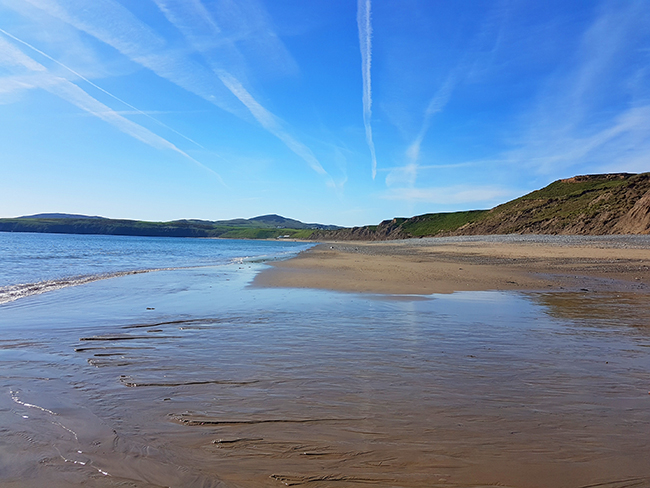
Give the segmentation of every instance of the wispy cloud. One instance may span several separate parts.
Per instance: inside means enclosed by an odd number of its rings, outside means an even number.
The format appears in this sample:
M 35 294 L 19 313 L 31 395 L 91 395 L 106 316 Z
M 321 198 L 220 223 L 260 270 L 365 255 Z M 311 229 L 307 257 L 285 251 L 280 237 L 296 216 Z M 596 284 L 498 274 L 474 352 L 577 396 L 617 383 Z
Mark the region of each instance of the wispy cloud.
M 450 98 L 456 81 L 456 76 L 452 73 L 431 99 L 424 112 L 423 122 L 420 130 L 414 141 L 410 144 L 406 151 L 406 155 L 411 163 L 417 163 L 419 158 L 421 145 L 430 127 L 432 117 L 443 110 Z
M 372 55 L 372 35 L 371 12 L 371 0 L 358 0 L 357 22 L 362 63 L 362 92 L 363 116 L 366 138 L 371 153 L 372 173 L 372 178 L 376 178 L 377 168 L 377 164 L 375 148 L 373 138 L 371 121 L 372 115 L 371 67 Z
M 647 171 L 650 157 L 650 105 L 643 105 L 622 111 L 607 121 L 605 127 L 596 131 L 590 130 L 586 127 L 566 127 L 553 130 L 533 130 L 535 137 L 527 136 L 522 146 L 507 152 L 505 161 L 508 165 L 529 167 L 539 174 L 564 174 L 568 172 L 582 171 L 581 167 L 590 167 L 592 171 L 623 171 Z M 562 123 L 562 119 L 558 119 L 558 124 Z
M 196 50 L 202 54 L 210 67 L 214 71 L 225 86 L 248 110 L 261 126 L 284 143 L 288 148 L 302 159 L 317 173 L 324 176 L 328 174 L 313 153 L 306 145 L 299 141 L 288 131 L 277 117 L 254 98 L 250 92 L 239 79 L 228 70 L 223 68 L 223 60 L 213 56 L 215 44 L 220 47 L 226 46 L 229 52 L 234 53 L 233 57 L 242 58 L 241 54 L 230 39 L 224 39 L 221 29 L 211 15 L 199 0 L 192 0 L 188 2 L 178 2 L 174 0 L 154 0 L 167 19 L 180 30 Z
M 571 67 L 553 74 L 540 93 L 536 106 L 522 116 L 521 124 L 523 131 L 511 141 L 514 147 L 504 154 L 510 165 L 527 167 L 539 174 L 564 175 L 568 172 L 581 172 L 586 168 L 610 171 L 626 167 L 647 171 L 650 154 L 650 73 L 646 65 L 626 63 L 627 53 L 649 40 L 647 26 L 650 21 L 650 12 L 646 2 L 630 2 L 626 4 L 604 2 L 595 19 L 582 35 L 580 46 L 572 56 Z M 645 158 L 645 165 L 637 164 Z
M 218 173 L 201 163 L 169 141 L 152 132 L 148 129 L 120 115 L 102 103 L 92 97 L 76 85 L 64 79 L 60 78 L 51 80 L 55 83 L 47 82 L 41 87 L 95 116 L 109 123 L 126 134 L 154 148 L 174 151 L 204 170 L 210 173 L 218 179 L 220 183 L 226 185 Z
M 308 163 L 310 167 L 320 174 L 325 175 L 325 170 L 310 150 L 287 131 L 273 114 L 256 101 L 239 80 L 224 65 L 232 64 L 243 76 L 244 66 L 241 55 L 230 38 L 224 37 L 220 27 L 211 17 L 199 0 L 192 0 L 181 4 L 167 0 L 157 0 L 157 5 L 167 17 L 190 41 L 195 49 L 204 54 L 211 49 L 219 48 L 218 52 L 225 55 L 217 60 L 213 57 L 207 58 L 209 67 L 194 60 L 183 51 L 170 48 L 164 40 L 120 4 L 112 0 L 70 0 L 64 6 L 54 0 L 25 0 L 38 8 L 111 46 L 133 61 L 154 72 L 159 76 L 241 118 L 248 118 L 234 101 L 240 102 L 254 118 L 267 130 L 282 141 L 292 151 Z M 224 9 L 236 9 L 236 5 L 223 2 Z
M 422 119 L 419 131 L 404 152 L 405 164 L 389 171 L 386 177 L 386 184 L 389 188 L 383 196 L 384 199 L 401 201 L 413 204 L 421 203 L 443 205 L 471 205 L 480 203 L 484 206 L 491 206 L 506 197 L 513 197 L 513 192 L 500 187 L 485 185 L 456 185 L 441 187 L 418 188 L 416 184 L 419 174 L 425 171 L 456 168 L 480 165 L 485 165 L 488 161 L 469 161 L 453 164 L 420 164 L 421 147 L 431 127 L 434 116 L 442 112 L 449 103 L 456 88 L 470 78 L 478 79 L 479 65 L 481 71 L 485 71 L 494 58 L 501 39 L 505 7 L 500 3 L 482 24 L 481 29 L 472 41 L 469 48 L 449 72 L 444 81 L 430 99 L 421 115 Z M 485 58 L 486 46 L 489 46 L 489 62 Z
M 406 160 L 406 164 L 400 168 L 390 172 L 387 176 L 386 181 L 387 187 L 399 182 L 406 183 L 410 188 L 415 185 L 419 170 L 421 169 L 419 164 L 421 145 L 430 127 L 432 117 L 443 110 L 450 98 L 456 83 L 456 76 L 453 72 L 429 102 L 423 114 L 423 121 L 419 132 L 414 140 L 407 148 L 405 152 Z
M 247 81 L 247 76 L 262 73 L 264 77 L 291 75 L 298 73 L 298 67 L 283 43 L 277 35 L 263 5 L 257 0 L 209 0 L 210 9 L 200 0 L 155 0 L 156 4 L 169 20 L 190 39 L 195 49 L 199 52 L 210 55 L 212 63 L 216 63 L 218 68 L 227 70 L 243 82 Z
M 93 82 L 76 71 L 25 41 L 20 39 L 0 28 L 0 32 L 15 41 L 18 42 L 34 51 L 60 66 L 74 75 L 115 100 L 132 109 L 134 113 L 148 117 L 149 119 L 171 131 L 190 142 L 199 147 L 204 148 L 204 147 L 195 141 L 165 124 L 154 117 L 148 112 L 142 111 L 127 102 L 104 89 Z
M 1 37 L 0 38 L 0 63 L 8 67 L 16 67 L 25 68 L 29 71 L 34 72 L 46 72 L 47 68 L 26 55 L 19 49 L 12 44 Z M 0 32 L 5 32 L 0 29 Z
M 203 110 L 148 110 L 144 111 L 137 109 L 135 110 L 114 110 L 114 112 L 123 115 L 156 115 L 179 114 L 204 113 L 207 111 Z M 198 146 L 204 149 L 201 145 L 197 143 Z
M 322 175 L 327 175 L 327 173 L 308 147 L 298 141 L 284 130 L 276 117 L 255 100 L 241 84 L 239 81 L 227 72 L 220 72 L 219 77 L 232 93 L 247 107 L 258 122 L 267 130 L 279 139 L 292 151 L 306 161 L 313 170 Z
M 506 197 L 512 196 L 512 191 L 497 187 L 491 186 L 481 186 L 455 185 L 457 186 L 426 188 L 396 188 L 390 189 L 381 197 L 388 200 L 404 201 L 410 203 L 421 203 L 445 205 L 457 205 L 481 203 L 489 205 Z
M 507 0 L 502 0 L 493 8 L 482 25 L 479 31 L 470 43 L 470 47 L 460 58 L 450 71 L 445 80 L 431 98 L 421 114 L 422 121 L 416 136 L 407 147 L 404 153 L 405 161 L 404 165 L 389 172 L 386 179 L 387 186 L 398 184 L 405 184 L 410 188 L 414 188 L 419 174 L 422 167 L 420 163 L 421 147 L 430 129 L 433 117 L 445 109 L 458 85 L 470 79 L 476 80 L 480 77 L 480 73 L 486 71 L 493 61 L 501 41 L 503 26 L 507 10 Z
M 233 96 L 208 68 L 186 56 L 182 51 L 171 49 L 167 42 L 120 4 L 112 0 L 70 0 L 64 5 L 53 0 L 25 0 L 35 7 L 116 49 L 129 59 L 154 72 L 159 76 L 237 116 L 243 115 L 234 103 Z
M 504 161 L 501 159 L 496 160 L 485 160 L 469 161 L 458 163 L 439 164 L 421 165 L 418 166 L 418 170 L 433 170 L 446 169 L 468 167 L 472 166 L 483 165 L 487 162 L 495 162 L 499 163 Z M 404 166 L 399 166 L 395 167 L 390 167 L 378 169 L 379 172 L 387 172 L 400 171 L 404 170 Z
M 7 66 L 24 68 L 32 74 L 15 77 L 13 86 L 20 89 L 41 88 L 57 96 L 112 125 L 124 133 L 154 148 L 176 152 L 217 177 L 223 185 L 223 181 L 218 174 L 195 159 L 169 141 L 161 137 L 142 126 L 120 115 L 104 104 L 95 99 L 78 86 L 63 77 L 53 75 L 48 72 L 47 68 L 24 53 L 12 44 L 0 37 L 0 64 Z
M 504 138 L 493 143 L 503 149 L 478 162 L 479 166 L 495 168 L 510 180 L 562 178 L 571 174 L 626 171 L 648 171 L 650 158 L 650 72 L 647 62 L 630 62 L 631 57 L 650 42 L 647 26 L 650 21 L 650 10 L 646 1 L 593 4 L 593 21 L 576 34 L 577 44 L 570 50 L 567 44 L 562 55 L 540 83 L 531 87 L 537 90 L 536 98 L 527 104 L 518 103 L 519 114 L 510 119 L 509 131 L 501 129 Z M 452 71 L 425 109 L 420 130 L 405 150 L 403 166 L 391 169 L 386 176 L 386 186 L 407 188 L 394 190 L 396 195 L 421 195 L 416 183 L 425 166 L 421 162 L 421 149 L 433 122 L 436 113 L 440 113 L 460 86 L 479 82 L 481 76 L 487 76 L 490 64 L 495 62 L 499 49 L 513 49 L 522 57 L 519 45 L 515 46 L 503 29 L 509 11 L 505 3 L 476 37 L 471 48 Z M 553 28 L 541 24 L 531 38 L 543 43 L 543 33 L 553 33 Z M 479 45 L 492 46 L 484 50 Z
M 200 0 L 188 0 L 181 2 L 170 0 L 152 0 L 167 19 L 171 23 L 182 33 L 196 51 L 204 55 L 209 64 L 211 70 L 224 70 L 228 67 L 231 71 L 235 71 L 241 79 L 245 76 L 246 69 L 244 57 L 237 47 L 235 40 L 226 36 L 218 24 Z

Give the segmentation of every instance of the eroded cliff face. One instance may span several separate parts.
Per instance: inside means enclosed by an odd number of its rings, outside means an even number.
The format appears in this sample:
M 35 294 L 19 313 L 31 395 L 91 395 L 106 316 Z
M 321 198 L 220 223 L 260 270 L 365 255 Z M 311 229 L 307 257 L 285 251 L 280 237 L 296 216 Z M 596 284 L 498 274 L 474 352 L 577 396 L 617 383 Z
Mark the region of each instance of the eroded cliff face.
M 639 199 L 629 212 L 622 217 L 614 227 L 614 233 L 623 234 L 650 234 L 650 190 Z
M 507 234 L 564 234 L 587 235 L 630 234 L 650 234 L 650 173 L 636 174 L 585 175 L 557 181 L 546 187 L 477 215 L 470 221 L 453 229 L 435 230 L 427 234 L 414 232 L 429 219 L 434 218 L 435 214 L 385 221 L 377 226 L 371 226 L 316 233 L 313 238 L 319 240 L 382 240 L 406 238 L 425 235 L 439 236 Z
M 403 239 L 412 237 L 402 230 L 401 225 L 405 219 L 393 219 L 381 222 L 378 226 L 374 226 L 358 227 L 341 229 L 334 231 L 317 231 L 309 237 L 313 240 L 362 240 L 367 241 L 388 240 Z

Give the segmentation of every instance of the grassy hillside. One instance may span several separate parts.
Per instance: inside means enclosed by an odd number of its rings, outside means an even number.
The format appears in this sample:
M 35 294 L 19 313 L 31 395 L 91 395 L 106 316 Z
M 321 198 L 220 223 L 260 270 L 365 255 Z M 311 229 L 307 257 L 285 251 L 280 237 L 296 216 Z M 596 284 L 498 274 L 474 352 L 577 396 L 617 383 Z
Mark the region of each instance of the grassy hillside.
M 74 216 L 59 218 L 26 217 L 11 219 L 0 219 L 0 231 L 11 232 L 28 232 L 51 233 L 121 235 L 169 237 L 210 237 L 252 239 L 277 238 L 281 236 L 287 236 L 291 238 L 308 238 L 314 230 L 310 229 L 298 229 L 273 227 L 260 221 L 250 222 L 245 221 L 236 225 L 221 224 L 207 221 L 190 221 L 186 220 L 167 222 L 156 222 L 99 218 L 92 219 Z
M 508 234 L 517 233 L 602 235 L 603 234 L 650 233 L 650 173 L 632 174 L 583 175 L 557 181 L 543 188 L 489 210 L 427 214 L 409 218 L 396 218 L 376 225 L 331 231 L 315 231 L 311 238 L 319 240 L 379 240 L 434 236 Z
M 496 207 L 486 214 L 478 221 L 458 229 L 460 234 L 498 234 L 521 233 L 559 234 L 583 234 L 590 235 L 622 233 L 649 233 L 650 228 L 637 228 L 624 222 L 628 215 L 650 190 L 650 172 L 641 174 L 615 174 L 580 176 L 557 181 L 543 188 Z
M 339 228 L 317 224 L 307 224 L 275 215 L 225 221 L 180 220 L 169 222 L 155 222 L 111 219 L 73 215 L 45 214 L 13 219 L 0 219 L 0 231 L 153 236 L 240 238 L 261 239 L 282 237 L 318 240 L 379 240 L 413 238 L 431 236 L 509 234 L 516 233 L 603 235 L 601 234 L 650 234 L 650 173 L 636 174 L 612 174 L 579 176 L 554 182 L 543 188 L 491 209 L 443 213 L 431 213 L 409 218 L 396 218 L 384 221 L 377 225 L 351 228 Z
M 417 237 L 430 236 L 454 231 L 459 228 L 467 224 L 478 221 L 486 215 L 487 211 L 483 210 L 473 210 L 460 212 L 427 214 L 407 219 L 402 223 L 402 229 L 411 237 Z

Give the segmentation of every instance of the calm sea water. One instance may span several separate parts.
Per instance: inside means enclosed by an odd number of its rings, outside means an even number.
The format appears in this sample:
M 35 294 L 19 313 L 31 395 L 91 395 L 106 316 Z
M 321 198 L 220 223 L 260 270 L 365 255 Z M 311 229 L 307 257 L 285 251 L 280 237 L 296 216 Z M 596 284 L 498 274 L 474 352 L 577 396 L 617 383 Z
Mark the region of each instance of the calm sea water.
M 365 295 L 318 290 L 266 289 L 250 286 L 255 275 L 266 266 L 262 260 L 294 253 L 305 246 L 293 243 L 109 237 L 1 234 L 4 283 L 64 281 L 66 276 L 89 276 L 154 268 L 162 271 L 120 275 L 30 295 L 0 304 L 0 486 L 7 487 L 275 487 L 355 488 L 359 486 L 573 488 L 588 486 L 611 488 L 650 487 L 650 301 L 634 294 L 477 292 L 415 297 Z
M 29 233 L 10 233 L 0 232 L 0 303 L 69 286 L 79 285 L 111 276 L 117 276 L 132 272 L 179 268 L 222 265 L 237 261 L 249 261 L 253 259 L 270 260 L 287 257 L 309 247 L 309 244 L 280 241 L 226 240 L 181 238 L 51 234 Z

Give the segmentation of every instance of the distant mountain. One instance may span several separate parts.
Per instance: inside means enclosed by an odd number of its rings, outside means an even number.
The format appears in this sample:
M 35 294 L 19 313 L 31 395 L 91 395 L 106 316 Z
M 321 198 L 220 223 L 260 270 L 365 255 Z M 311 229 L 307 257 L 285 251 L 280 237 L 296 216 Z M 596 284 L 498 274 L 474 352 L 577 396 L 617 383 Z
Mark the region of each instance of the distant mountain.
M 384 221 L 377 225 L 330 231 L 316 231 L 309 238 L 316 240 L 382 240 L 434 236 L 509 234 L 570 234 L 593 235 L 620 234 L 650 234 L 650 173 L 636 174 L 620 173 L 616 174 L 584 175 L 556 181 L 552 184 L 489 210 L 427 214 L 409 218 L 396 218 Z
M 44 213 L 40 214 L 36 214 L 34 215 L 17 217 L 17 219 L 34 219 L 32 218 L 41 219 L 104 219 L 104 217 L 96 216 L 90 216 L 74 214 L 56 213 Z
M 154 222 L 106 218 L 81 215 L 56 213 L 46 213 L 9 219 L 0 219 L 0 231 L 9 232 L 24 232 L 122 235 L 141 236 L 245 238 L 259 239 L 284 237 L 305 239 L 316 229 L 337 229 L 341 227 L 317 224 L 305 224 L 299 221 L 275 215 L 264 216 L 251 219 L 235 219 L 226 221 L 180 220 L 165 222 Z
M 309 223 L 304 223 L 296 220 L 283 217 L 274 214 L 256 217 L 249 219 L 249 221 L 262 223 L 270 226 L 274 226 L 280 228 L 305 229 L 320 229 L 331 230 L 342 229 L 338 226 Z

